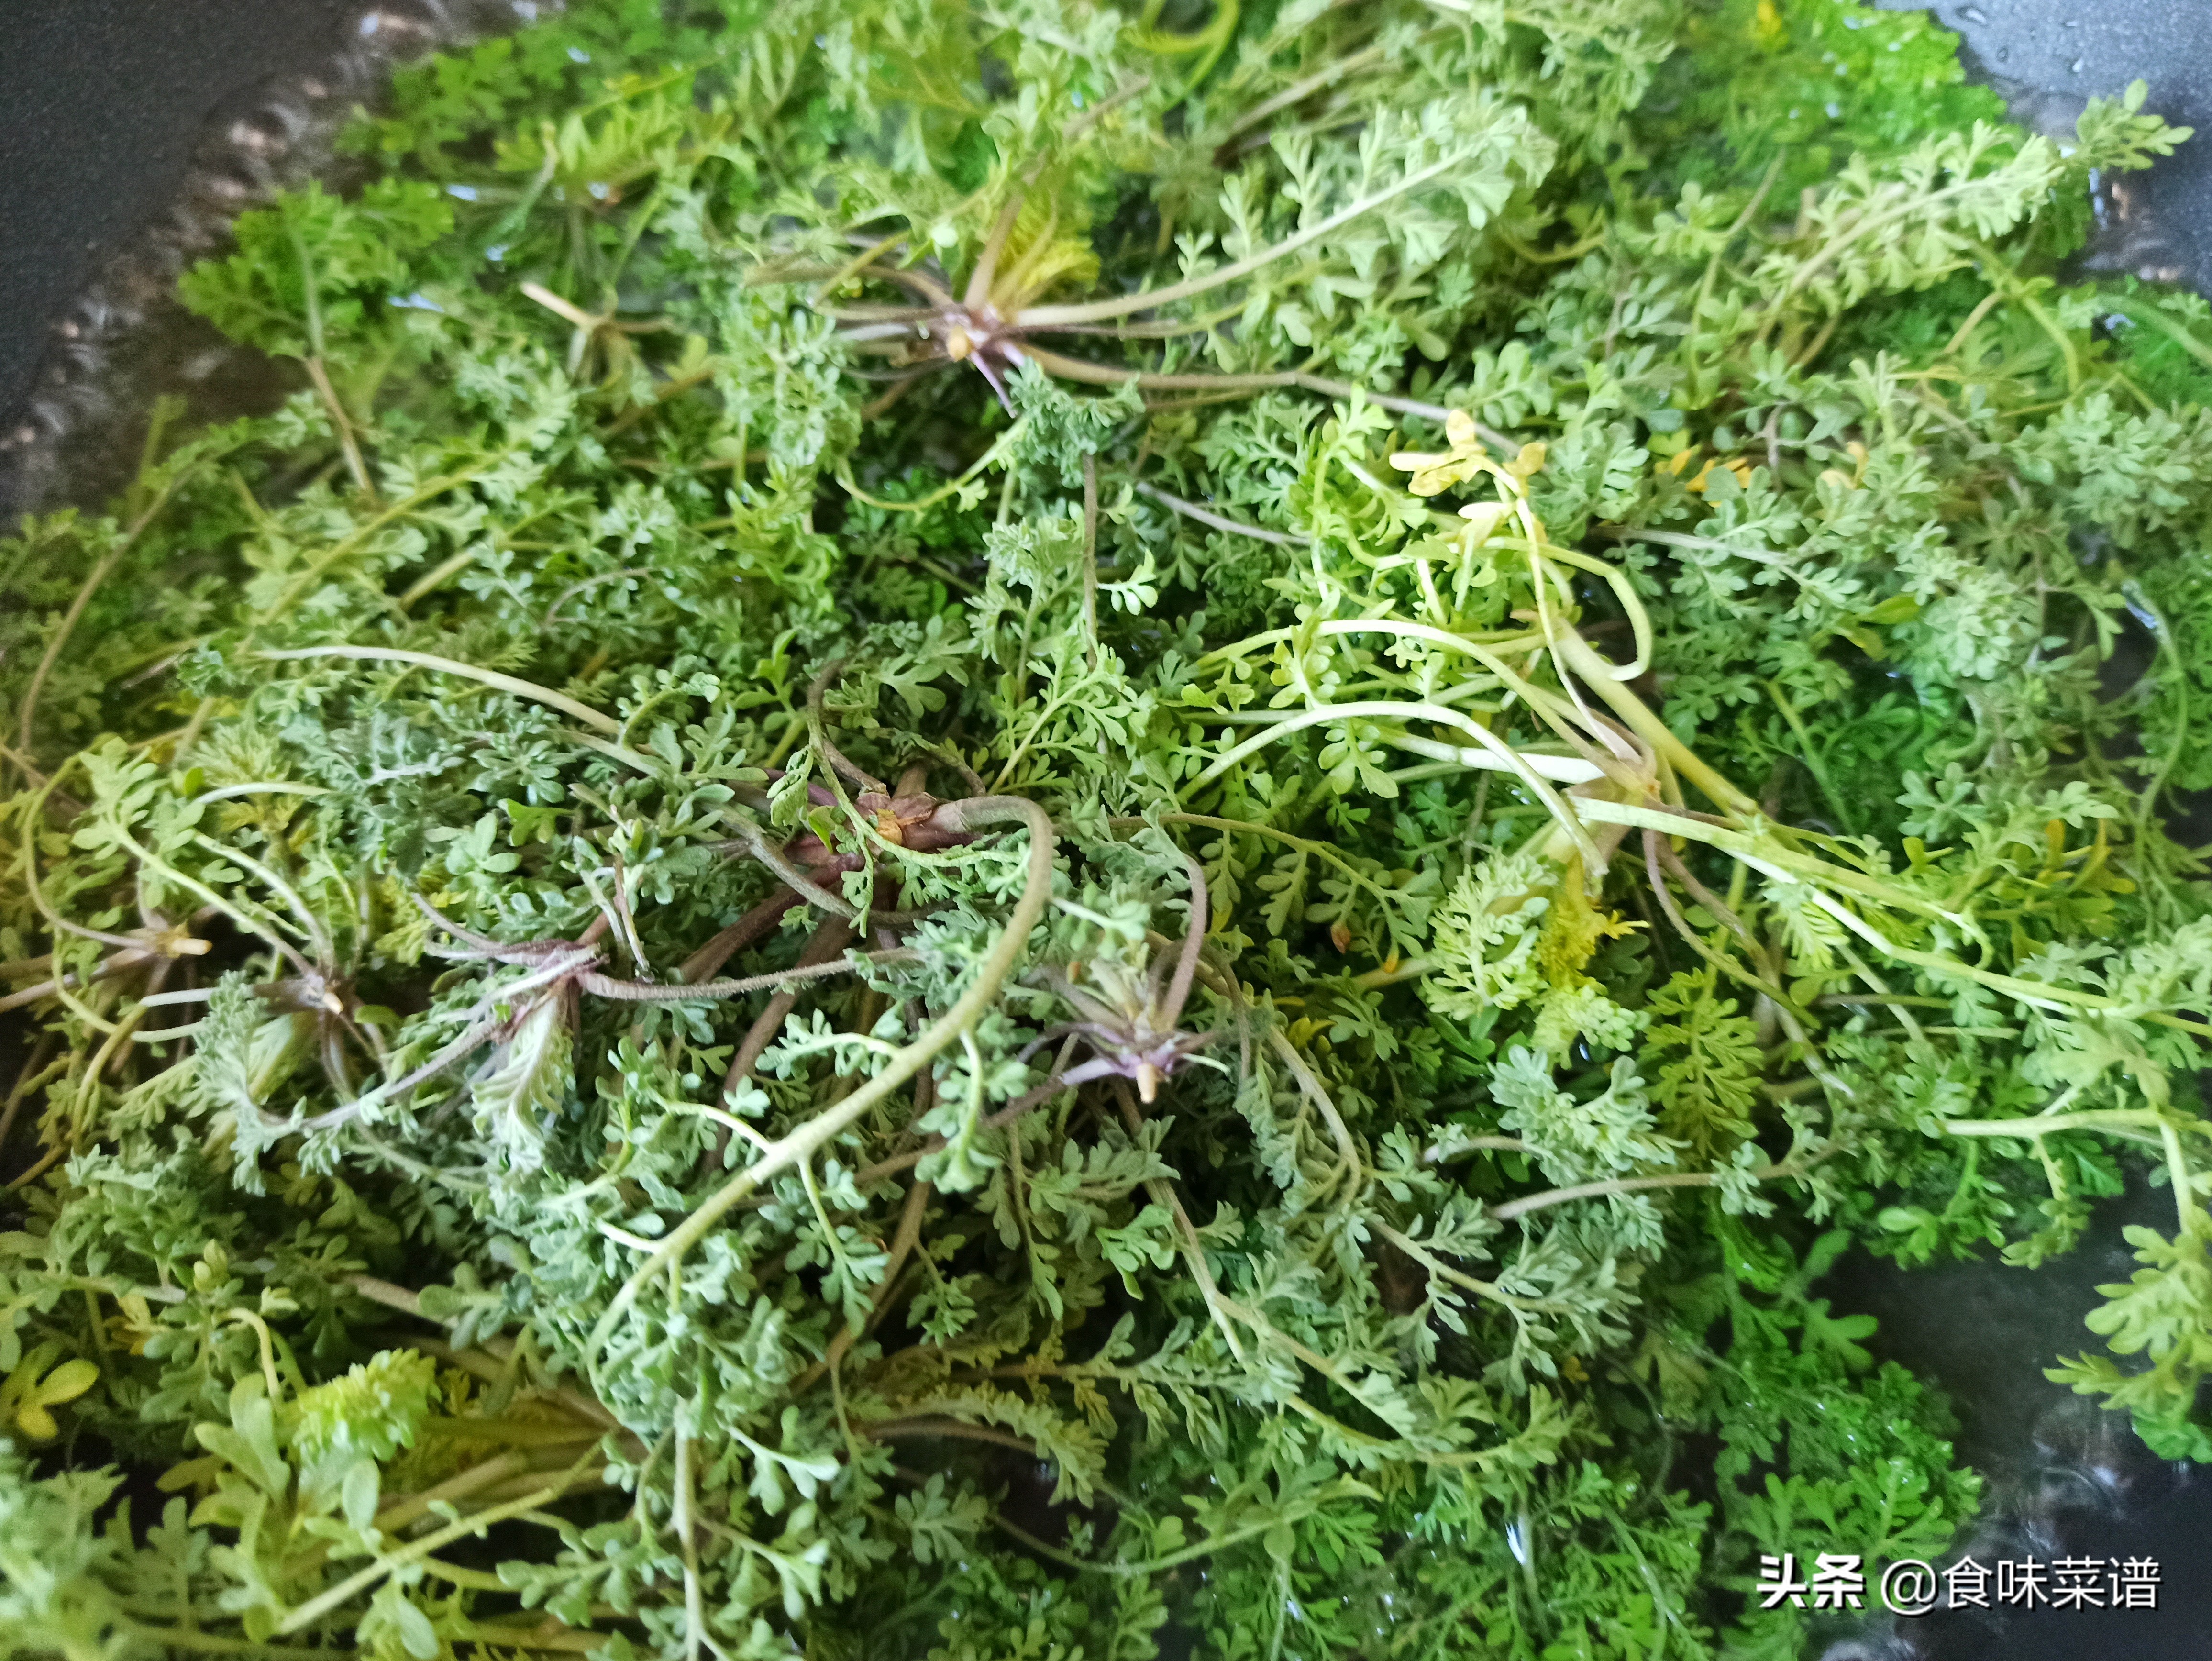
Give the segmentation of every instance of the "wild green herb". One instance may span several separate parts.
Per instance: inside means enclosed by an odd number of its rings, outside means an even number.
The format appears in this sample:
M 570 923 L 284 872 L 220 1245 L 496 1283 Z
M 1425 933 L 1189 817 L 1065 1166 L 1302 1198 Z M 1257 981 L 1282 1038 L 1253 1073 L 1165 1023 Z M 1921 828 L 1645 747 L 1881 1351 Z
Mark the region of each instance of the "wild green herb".
M 1934 1399 L 1811 1288 L 1844 1249 L 2043 1262 L 2128 1181 L 2166 1185 L 2175 1216 L 2056 1372 L 2178 1458 L 2212 1453 L 2197 1388 L 2212 1363 L 2212 1133 L 2194 1094 L 2212 1012 L 2212 886 L 2163 827 L 2212 710 L 2212 416 L 2197 401 L 2212 332 L 2197 300 L 2063 283 L 2092 173 L 2143 167 L 2183 137 L 2126 100 L 2093 104 L 2066 144 L 2008 127 L 1926 21 L 1832 0 L 1310 0 L 1203 9 L 900 0 L 603 0 L 414 70 L 350 137 L 377 182 L 284 198 L 183 283 L 191 306 L 298 370 L 299 392 L 267 417 L 156 434 L 113 510 L 35 519 L 0 548 L 0 1005 L 21 1043 L 0 1114 L 0 1655 L 1322 1658 L 1796 1656 L 1821 1616 L 1745 1599 L 1761 1551 L 1938 1556 L 1978 1500 Z

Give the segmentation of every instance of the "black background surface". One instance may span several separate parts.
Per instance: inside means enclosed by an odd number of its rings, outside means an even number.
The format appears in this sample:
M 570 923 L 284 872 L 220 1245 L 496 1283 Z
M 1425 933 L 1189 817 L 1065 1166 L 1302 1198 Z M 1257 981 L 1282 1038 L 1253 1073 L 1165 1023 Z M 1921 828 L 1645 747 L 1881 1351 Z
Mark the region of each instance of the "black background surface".
M 306 71 L 334 54 L 360 0 L 0 0 L 0 431 L 16 421 L 47 342 L 46 327 L 89 282 L 103 254 L 139 230 L 172 199 L 203 124 L 219 102 L 274 74 Z

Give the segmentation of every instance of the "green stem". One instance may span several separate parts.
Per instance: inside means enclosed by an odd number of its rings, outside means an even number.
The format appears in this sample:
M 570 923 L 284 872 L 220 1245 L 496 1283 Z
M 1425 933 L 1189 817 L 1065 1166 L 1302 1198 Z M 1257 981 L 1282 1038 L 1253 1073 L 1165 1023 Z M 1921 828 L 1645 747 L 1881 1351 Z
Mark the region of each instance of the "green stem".
M 1493 642 L 1484 642 L 1433 626 L 1380 618 L 1328 619 L 1316 624 L 1270 630 L 1208 653 L 1198 661 L 1200 667 L 1218 660 L 1233 660 L 1265 646 L 1297 640 L 1310 628 L 1320 637 L 1379 634 L 1416 642 L 1471 656 L 1559 730 L 1559 722 L 1578 720 L 1571 704 L 1532 683 L 1505 660 L 1502 654 L 1507 648 L 1540 649 L 1546 643 L 1542 636 L 1533 632 L 1518 633 Z
M 2185 1129 L 2212 1138 L 2212 1126 L 2194 1119 L 2178 1122 L 2169 1115 L 2155 1110 L 2089 1110 L 2081 1111 L 1988 1121 L 1938 1121 L 1942 1130 L 1951 1135 L 1966 1137 L 2008 1137 L 2034 1141 L 2040 1153 L 2043 1137 L 2063 1130 L 2150 1129 L 2158 1131 L 2171 1185 L 2174 1190 L 2179 1225 L 2183 1233 L 2207 1232 L 2207 1226 L 2195 1204 L 2194 1181 L 2180 1137 Z
M 1042 329 L 1062 325 L 1103 322 L 1190 298 L 1237 280 L 1329 236 L 1358 219 L 1467 164 L 1467 157 L 1455 155 L 1415 170 L 1394 186 L 1354 203 L 1304 231 L 1231 265 L 1158 290 L 1150 290 L 1094 302 L 1026 307 L 1012 320 L 1018 329 Z
M 1590 685 L 1637 735 L 1668 762 L 1679 774 L 1694 782 L 1723 812 L 1742 818 L 1759 812 L 1759 804 L 1698 757 L 1647 705 L 1616 678 L 1614 669 L 1570 629 L 1553 642 L 1565 664 Z
M 2171 1121 L 2164 1121 L 2160 1127 L 2170 1183 L 2173 1189 L 2179 1229 L 2179 1237 L 2210 1232 L 2196 1207 L 2194 1182 L 2186 1160 L 2178 1129 Z
M 848 464 L 840 461 L 836 475 L 840 484 L 855 499 L 884 512 L 919 513 L 950 497 L 1012 451 L 1027 430 L 1029 417 L 1024 417 L 1017 420 L 988 451 L 959 476 L 927 496 L 911 502 L 899 502 L 877 497 L 862 490 L 853 478 Z M 734 521 L 704 521 L 695 529 L 724 528 Z
M 1503 1222 L 1546 1208 L 1583 1199 L 1668 1189 L 1717 1186 L 1722 1177 L 1713 1172 L 1686 1172 L 1595 1181 L 1533 1194 L 1490 1208 L 1489 1216 Z M 1759 1181 L 1795 1177 L 1802 1173 L 1788 1165 L 1770 1165 L 1753 1167 L 1748 1174 Z
M 584 1348 L 594 1383 L 600 1358 L 617 1323 L 647 1285 L 670 1269 L 728 1213 L 769 1178 L 815 1153 L 860 1120 L 982 1017 L 1011 974 L 1050 898 L 1057 843 L 1050 818 L 1037 803 L 1012 797 L 982 797 L 956 804 L 962 830 L 1012 822 L 1025 823 L 1031 837 L 1026 884 L 1006 927 L 967 989 L 932 1026 L 836 1107 L 812 1118 L 763 1149 L 757 1159 L 699 1206 L 623 1283 L 595 1326 Z
M 447 490 L 471 481 L 481 473 L 507 459 L 505 451 L 456 472 L 429 480 L 408 496 L 380 511 L 321 554 L 295 576 L 274 603 L 255 620 L 264 625 L 282 617 L 327 570 L 356 550 L 386 526 Z
M 186 475 L 181 474 L 166 482 L 154 501 L 140 514 L 115 547 L 98 562 L 79 587 L 70 605 L 48 641 L 22 697 L 17 744 L 27 757 L 31 751 L 34 715 L 44 685 L 95 593 L 132 548 Z
M 1450 1268 L 1426 1249 L 1420 1242 L 1386 1225 L 1373 1223 L 1378 1234 L 1438 1277 L 1499 1304 L 1518 1314 L 1540 1307 L 1504 1291 L 1495 1282 L 1482 1280 Z
M 1089 384 L 1113 386 L 1133 384 L 1146 391 L 1237 392 L 1296 387 L 1346 401 L 1358 395 L 1380 408 L 1440 422 L 1451 413 L 1443 406 L 1374 391 L 1360 386 L 1300 371 L 1172 373 L 1127 369 L 1093 363 L 1031 344 L 1023 347 L 1024 353 L 1050 375 Z M 1503 437 L 1484 433 L 1503 445 Z
M 1186 788 L 1199 789 L 1251 754 L 1285 735 L 1316 725 L 1359 719 L 1428 721 L 1462 731 L 1481 747 L 1460 753 L 1462 764 L 1514 773 L 1549 812 L 1583 855 L 1586 873 L 1601 873 L 1607 862 L 1575 812 L 1546 777 L 1572 770 L 1568 782 L 1586 782 L 1596 770 L 1579 759 L 1521 752 L 1460 711 L 1437 704 L 1379 701 L 1326 706 L 1297 713 L 1218 756 Z
M 1802 762 L 1820 788 L 1830 808 L 1847 832 L 1856 833 L 1856 818 L 1848 809 L 1832 782 L 1812 739 L 1790 697 L 1778 682 L 1769 680 L 1766 684 L 1771 698 L 1801 748 Z
M 349 645 L 331 645 L 279 650 L 262 650 L 253 655 L 268 661 L 330 659 L 401 663 L 453 674 L 562 711 L 611 739 L 621 733 L 621 723 L 581 703 L 540 685 L 477 666 L 419 652 L 396 648 Z
M 2106 292 L 2100 296 L 2100 303 L 2136 322 L 2150 326 L 2175 342 L 2180 348 L 2209 368 L 2212 368 L 2212 346 L 2208 346 L 2154 302 L 2128 294 Z
M 1085 1560 L 1042 1540 L 994 1512 L 994 1524 L 1031 1549 L 1077 1571 L 1135 1578 L 1150 1576 L 1262 1536 L 1274 1525 L 1274 1520 L 1199 1542 L 1167 1555 L 1135 1564 L 1109 1563 Z
M 556 1482 L 517 1500 L 468 1516 L 393 1553 L 387 1554 L 294 1611 L 275 1629 L 278 1636 L 289 1636 L 311 1625 L 401 1567 L 431 1555 L 441 1548 L 468 1535 L 482 1533 L 492 1524 L 533 1511 L 562 1497 L 581 1469 L 581 1463 Z
M 1359 869 L 1329 843 L 1305 837 L 1258 822 L 1183 812 L 1171 812 L 1158 815 L 1159 823 L 1188 824 L 1233 835 L 1250 835 L 1272 839 L 1323 861 L 1340 872 L 1349 882 L 1370 894 L 1380 904 L 1387 907 L 1395 904 L 1398 897 Z M 1141 818 L 1119 818 L 1109 821 L 1109 827 L 1117 833 L 1141 829 L 1148 821 Z
M 1996 1120 L 1942 1120 L 1936 1122 L 1947 1134 L 1963 1136 L 2031 1137 L 2067 1130 L 2131 1128 L 2187 1130 L 2212 1138 L 2212 1125 L 2191 1119 L 2177 1123 L 2166 1115 L 2155 1110 L 2084 1110 L 2080 1111 Z

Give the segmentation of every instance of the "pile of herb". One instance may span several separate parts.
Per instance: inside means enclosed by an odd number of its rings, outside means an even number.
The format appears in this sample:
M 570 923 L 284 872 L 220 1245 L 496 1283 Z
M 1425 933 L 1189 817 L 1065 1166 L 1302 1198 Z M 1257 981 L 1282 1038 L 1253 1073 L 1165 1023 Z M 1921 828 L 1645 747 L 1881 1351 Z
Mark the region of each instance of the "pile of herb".
M 1844 1250 L 2041 1263 L 2127 1183 L 2164 1185 L 2174 1214 L 2055 1372 L 2176 1458 L 2212 1455 L 2197 1386 L 2212 1363 L 2212 1134 L 2194 1095 L 2212 1013 L 2212 883 L 2165 828 L 2180 791 L 2212 784 L 2212 314 L 2194 297 L 2060 280 L 2087 226 L 2090 176 L 2144 167 L 2184 137 L 2126 100 L 2094 103 L 2064 143 L 2009 127 L 1926 20 L 1832 0 L 1293 0 L 1190 9 L 1021 0 L 596 0 L 515 36 L 413 68 L 349 137 L 366 183 L 288 195 L 183 282 L 189 305 L 296 375 L 276 413 L 216 427 L 159 411 L 139 478 L 108 513 L 46 515 L 0 546 L 0 1655 L 942 1658 L 1795 1657 L 1830 1615 L 1746 1597 L 1762 1552 L 1940 1557 L 1979 1500 L 1937 1399 L 1812 1290 Z

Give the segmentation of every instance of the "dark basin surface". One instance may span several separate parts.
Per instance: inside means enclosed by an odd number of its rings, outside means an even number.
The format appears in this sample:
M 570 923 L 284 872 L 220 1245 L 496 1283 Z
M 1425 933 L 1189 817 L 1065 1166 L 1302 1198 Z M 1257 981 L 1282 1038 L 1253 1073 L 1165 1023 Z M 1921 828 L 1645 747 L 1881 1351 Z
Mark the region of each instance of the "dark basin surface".
M 142 229 L 173 201 L 204 125 L 220 107 L 271 75 L 307 70 L 336 53 L 341 27 L 360 10 L 347 0 L 9 0 L 0 9 L 0 432 L 19 424 L 49 339 L 46 325 L 58 319 L 108 253 Z
M 2212 291 L 2212 4 L 2206 0 L 1941 0 L 1926 9 L 1962 36 L 1970 68 L 2012 99 L 2018 117 L 2057 135 L 2069 131 L 2083 102 L 2091 96 L 2117 94 L 2138 77 L 2148 84 L 2148 106 L 2175 123 L 2194 126 L 2201 137 L 2152 171 L 2120 186 L 2119 219 L 2099 252 L 2102 263 L 2159 280 L 2182 281 Z

